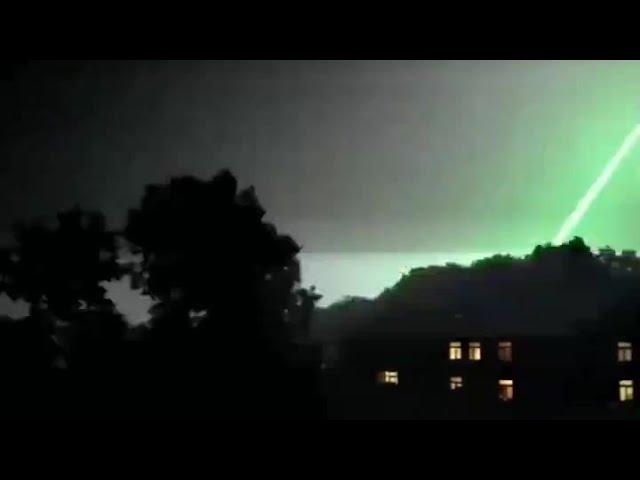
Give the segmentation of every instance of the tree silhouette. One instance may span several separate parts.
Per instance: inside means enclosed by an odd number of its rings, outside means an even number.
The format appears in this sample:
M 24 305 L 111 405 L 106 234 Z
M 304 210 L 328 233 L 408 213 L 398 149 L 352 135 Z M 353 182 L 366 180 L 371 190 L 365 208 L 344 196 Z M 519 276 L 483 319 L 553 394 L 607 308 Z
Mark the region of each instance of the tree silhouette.
M 295 291 L 290 305 L 287 310 L 289 318 L 292 324 L 295 334 L 298 338 L 305 339 L 309 337 L 312 317 L 318 301 L 323 297 L 315 291 L 317 290 L 314 285 L 309 288 L 299 288 Z
M 58 214 L 56 227 L 35 223 L 19 223 L 14 226 L 15 245 L 0 251 L 0 291 L 6 292 L 12 299 L 22 299 L 30 303 L 30 315 L 24 319 L 7 323 L 2 328 L 0 368 L 6 387 L 15 394 L 2 400 L 13 402 L 13 410 L 18 409 L 31 415 L 48 412 L 61 413 L 60 409 L 74 410 L 68 401 L 78 395 L 67 388 L 70 376 L 85 370 L 84 378 L 103 379 L 109 360 L 113 359 L 106 346 L 114 350 L 113 330 L 123 331 L 124 323 L 114 311 L 114 307 L 101 283 L 118 277 L 123 273 L 117 261 L 115 235 L 107 230 L 103 214 L 75 208 Z M 94 333 L 93 338 L 73 336 L 64 338 L 65 325 L 73 324 L 73 330 L 92 328 L 105 321 L 111 326 Z M 73 358 L 72 367 L 73 373 L 69 373 L 69 355 Z
M 207 181 L 189 177 L 172 178 L 166 185 L 148 185 L 139 207 L 130 211 L 125 236 L 134 251 L 142 253 L 142 288 L 157 301 L 151 333 L 152 354 L 160 359 L 171 358 L 171 365 L 165 365 L 157 381 L 166 384 L 174 382 L 200 400 L 215 398 L 218 406 L 226 400 L 225 408 L 255 408 L 258 403 L 267 408 L 279 408 L 287 394 L 294 394 L 288 378 L 297 368 L 292 332 L 285 323 L 287 311 L 300 279 L 297 255 L 300 248 L 291 237 L 279 234 L 276 228 L 263 220 L 265 213 L 252 187 L 239 192 L 236 178 L 226 169 Z M 204 312 L 204 318 L 195 326 L 192 316 L 198 312 Z M 238 407 L 243 401 L 252 401 L 253 407 Z M 194 377 L 187 381 L 185 371 Z
M 58 214 L 58 225 L 54 228 L 35 223 L 19 223 L 14 226 L 14 234 L 17 245 L 3 250 L 0 265 L 2 277 L 1 289 L 13 299 L 20 298 L 30 303 L 32 314 L 47 311 L 62 319 L 68 318 L 71 313 L 83 305 L 92 308 L 112 305 L 110 300 L 105 297 L 106 289 L 99 283 L 117 278 L 123 273 L 117 261 L 115 235 L 107 230 L 103 214 L 95 212 L 88 212 L 75 208 Z
M 632 324 L 631 317 L 640 305 L 640 280 L 636 266 L 640 261 L 629 256 L 626 267 L 614 271 L 604 262 L 596 256 L 581 238 L 576 237 L 562 245 L 537 245 L 529 255 L 519 258 L 508 255 L 496 255 L 473 262 L 469 268 L 457 265 L 435 266 L 414 269 L 374 299 L 353 304 L 360 307 L 357 313 L 345 303 L 337 303 L 326 309 L 320 309 L 318 323 L 335 325 L 332 336 L 340 336 L 339 325 L 347 335 L 431 335 L 451 330 L 466 329 L 471 332 L 490 335 L 504 332 L 509 334 L 564 333 L 575 329 L 576 325 L 592 323 L 616 306 L 615 313 L 608 314 L 609 318 L 629 317 L 628 324 Z
M 299 247 L 290 237 L 279 235 L 273 226 L 262 221 L 264 211 L 250 189 L 237 193 L 237 181 L 230 172 L 225 170 L 209 181 L 203 181 L 190 177 L 173 178 L 167 185 L 149 185 L 139 208 L 131 210 L 125 234 L 126 238 L 143 253 L 143 268 L 147 273 L 146 292 L 163 302 L 182 306 L 185 314 L 192 310 L 200 311 L 205 310 L 212 314 L 227 307 L 232 306 L 234 311 L 242 305 L 231 305 L 240 290 L 244 299 L 257 298 L 260 290 L 269 281 L 268 274 L 272 277 L 290 268 L 294 268 Z M 249 307 L 252 302 L 245 302 L 244 307 Z

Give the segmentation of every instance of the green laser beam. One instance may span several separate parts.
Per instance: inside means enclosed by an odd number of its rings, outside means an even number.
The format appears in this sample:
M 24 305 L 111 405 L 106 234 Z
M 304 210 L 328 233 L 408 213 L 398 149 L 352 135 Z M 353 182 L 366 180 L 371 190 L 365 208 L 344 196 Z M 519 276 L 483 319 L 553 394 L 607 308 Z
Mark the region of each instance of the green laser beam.
M 626 155 L 633 147 L 640 137 L 640 125 L 638 123 L 624 141 L 616 153 L 607 164 L 602 172 L 580 200 L 575 208 L 562 225 L 555 237 L 553 241 L 554 244 L 561 244 L 568 238 L 587 212 L 591 205 L 599 195 L 605 186 L 606 186 Z

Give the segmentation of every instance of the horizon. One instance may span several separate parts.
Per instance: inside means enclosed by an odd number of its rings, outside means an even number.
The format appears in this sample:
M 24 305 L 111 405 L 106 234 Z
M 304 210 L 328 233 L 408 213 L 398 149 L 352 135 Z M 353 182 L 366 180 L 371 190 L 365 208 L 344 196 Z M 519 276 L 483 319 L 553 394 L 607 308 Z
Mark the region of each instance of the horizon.
M 317 303 L 318 307 L 325 308 L 347 297 L 358 297 L 373 299 L 386 289 L 391 287 L 412 269 L 443 265 L 453 263 L 463 266 L 469 266 L 474 261 L 496 255 L 510 255 L 517 258 L 522 258 L 534 251 L 535 245 L 530 248 L 513 249 L 489 252 L 303 252 L 299 254 L 301 265 L 302 286 L 306 288 L 315 286 L 317 292 L 323 296 Z M 128 276 L 120 280 L 109 282 L 105 285 L 108 291 L 107 296 L 113 300 L 116 307 L 132 325 L 144 323 L 150 318 L 148 311 L 154 302 L 150 298 L 130 288 Z M 0 315 L 6 315 L 16 319 L 28 315 L 28 303 L 21 301 L 12 301 L 4 293 L 0 297 Z M 594 255 L 599 249 L 609 245 L 589 246 Z M 628 246 L 622 248 L 612 247 L 617 253 L 629 249 L 637 250 Z

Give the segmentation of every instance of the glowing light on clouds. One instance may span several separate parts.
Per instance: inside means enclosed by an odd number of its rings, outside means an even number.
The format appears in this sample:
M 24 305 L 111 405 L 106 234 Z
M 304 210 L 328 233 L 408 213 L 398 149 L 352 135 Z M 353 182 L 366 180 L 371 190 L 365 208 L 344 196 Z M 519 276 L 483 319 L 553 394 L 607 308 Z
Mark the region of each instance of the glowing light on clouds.
M 640 137 L 640 125 L 638 123 L 624 141 L 616 153 L 607 164 L 602 172 L 579 201 L 574 211 L 570 214 L 562 225 L 555 237 L 553 243 L 558 244 L 562 243 L 568 238 L 587 212 L 591 205 L 599 195 L 605 186 L 606 186 L 626 155 L 634 146 Z

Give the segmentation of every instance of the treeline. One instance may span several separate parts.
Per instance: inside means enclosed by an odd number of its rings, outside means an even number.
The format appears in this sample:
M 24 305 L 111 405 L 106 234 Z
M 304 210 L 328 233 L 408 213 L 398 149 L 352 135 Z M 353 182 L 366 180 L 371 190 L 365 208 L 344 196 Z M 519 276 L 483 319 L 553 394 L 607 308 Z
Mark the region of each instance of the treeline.
M 613 255 L 611 250 L 604 248 L 604 255 L 592 250 L 581 238 L 577 237 L 562 245 L 538 245 L 530 254 L 520 257 L 497 255 L 476 261 L 469 266 L 453 264 L 413 269 L 375 299 L 347 298 L 325 309 L 318 309 L 313 335 L 326 341 L 351 336 L 414 336 L 450 333 L 498 335 L 504 334 L 543 335 L 586 333 L 596 334 L 614 331 L 631 333 L 640 331 L 640 260 L 631 251 L 624 255 Z
M 128 416 L 295 417 L 316 418 L 325 415 L 318 375 L 320 360 L 317 350 L 306 341 L 306 329 L 319 294 L 300 287 L 299 245 L 263 219 L 265 213 L 252 187 L 240 191 L 235 177 L 225 169 L 207 181 L 186 176 L 171 179 L 167 184 L 148 185 L 138 207 L 130 210 L 125 228 L 117 231 L 107 227 L 104 214 L 77 208 L 58 214 L 56 226 L 23 222 L 14 225 L 14 244 L 0 250 L 0 293 L 28 302 L 31 311 L 26 319 L 0 322 L 0 377 L 4 385 L 0 401 L 0 416 Z M 155 299 L 149 324 L 135 327 L 129 325 L 108 297 L 103 283 L 129 276 L 133 288 Z

